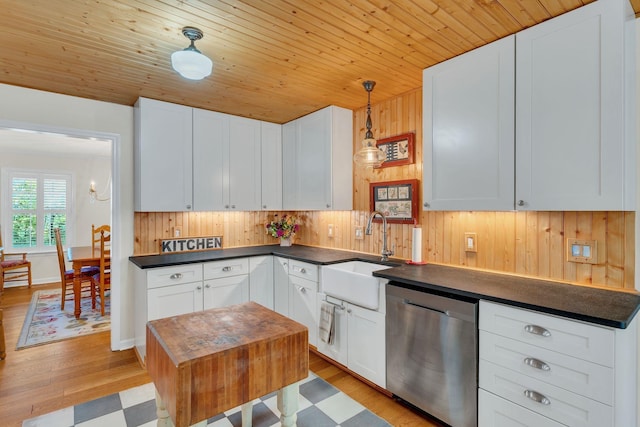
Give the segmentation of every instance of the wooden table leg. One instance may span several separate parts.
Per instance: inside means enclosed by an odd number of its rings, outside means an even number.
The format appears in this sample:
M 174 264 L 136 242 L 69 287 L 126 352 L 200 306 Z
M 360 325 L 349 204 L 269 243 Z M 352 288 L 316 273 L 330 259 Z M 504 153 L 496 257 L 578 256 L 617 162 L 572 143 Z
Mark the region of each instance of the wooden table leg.
M 81 298 L 81 265 L 74 265 L 74 278 L 73 282 L 74 304 L 74 314 L 76 319 L 80 318 L 81 310 L 80 300 Z M 64 294 L 62 297 L 64 298 Z
M 1 308 L 0 311 L 0 360 L 4 360 L 6 356 L 5 337 L 4 333 L 3 318 L 3 312 Z
M 277 407 L 281 414 L 280 421 L 281 419 L 281 426 L 286 427 L 291 427 L 296 425 L 297 418 L 299 385 L 297 382 L 281 388 L 277 394 Z

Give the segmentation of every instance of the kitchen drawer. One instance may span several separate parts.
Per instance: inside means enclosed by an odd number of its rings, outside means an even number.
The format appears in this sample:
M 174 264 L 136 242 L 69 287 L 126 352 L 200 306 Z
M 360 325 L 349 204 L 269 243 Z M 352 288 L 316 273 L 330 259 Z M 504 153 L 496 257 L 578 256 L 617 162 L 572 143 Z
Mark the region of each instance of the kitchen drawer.
M 545 349 L 484 331 L 480 331 L 480 345 L 479 352 L 480 358 L 528 376 L 593 399 L 609 405 L 613 405 L 614 393 L 613 369 Z
M 615 331 L 607 328 L 532 311 L 480 300 L 479 329 L 500 335 L 571 356 L 613 368 Z M 546 331 L 543 336 L 542 331 Z
M 249 275 L 249 263 L 248 258 L 237 258 L 235 259 L 231 259 L 204 263 L 204 280 L 243 275 Z
M 202 281 L 203 275 L 202 264 L 198 263 L 196 264 L 189 264 L 167 267 L 154 268 L 147 271 L 147 287 L 148 289 L 186 283 Z
M 479 363 L 479 387 L 535 412 L 569 426 L 576 427 L 604 427 L 613 425 L 613 408 L 607 405 L 541 381 L 501 367 L 485 360 L 481 359 Z M 537 396 L 527 397 L 526 393 L 537 393 L 540 400 L 544 397 L 548 400 L 547 404 L 533 400 Z
M 318 266 L 314 264 L 304 262 L 290 259 L 288 265 L 289 263 L 289 275 L 298 277 L 313 281 L 318 283 Z
M 478 393 L 478 427 L 564 427 L 559 423 L 527 409 L 495 395 L 484 390 L 480 389 Z

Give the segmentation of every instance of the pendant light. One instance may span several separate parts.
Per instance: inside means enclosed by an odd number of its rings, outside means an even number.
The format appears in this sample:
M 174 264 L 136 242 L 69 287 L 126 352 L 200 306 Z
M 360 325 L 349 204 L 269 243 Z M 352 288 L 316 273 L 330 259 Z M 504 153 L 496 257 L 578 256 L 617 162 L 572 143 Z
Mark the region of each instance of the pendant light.
M 182 76 L 188 79 L 195 80 L 200 80 L 210 75 L 212 71 L 213 64 L 211 60 L 200 52 L 195 46 L 194 42 L 203 38 L 203 34 L 201 30 L 193 27 L 186 27 L 182 29 L 183 35 L 188 38 L 191 42 L 189 46 L 183 50 L 174 52 L 171 56 L 172 67 Z
M 386 157 L 384 152 L 378 149 L 376 145 L 376 141 L 371 130 L 372 125 L 370 116 L 371 114 L 370 100 L 371 92 L 375 85 L 375 81 L 364 81 L 363 85 L 368 94 L 366 129 L 365 139 L 362 142 L 362 147 L 354 156 L 354 162 L 359 166 L 370 168 L 379 167 L 384 161 Z

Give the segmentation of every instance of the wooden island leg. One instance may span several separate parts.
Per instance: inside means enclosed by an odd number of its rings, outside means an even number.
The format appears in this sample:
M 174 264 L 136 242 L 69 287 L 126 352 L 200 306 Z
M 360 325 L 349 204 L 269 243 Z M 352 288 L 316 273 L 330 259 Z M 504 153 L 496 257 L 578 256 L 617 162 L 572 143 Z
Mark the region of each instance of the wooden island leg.
M 277 394 L 277 407 L 281 414 L 280 421 L 281 419 L 281 426 L 286 427 L 291 427 L 296 425 L 297 417 L 299 384 L 297 382 L 281 388 Z
M 157 411 L 156 409 L 157 419 L 157 427 L 173 427 L 174 425 L 167 410 L 165 405 L 156 388 L 155 394 L 156 402 Z

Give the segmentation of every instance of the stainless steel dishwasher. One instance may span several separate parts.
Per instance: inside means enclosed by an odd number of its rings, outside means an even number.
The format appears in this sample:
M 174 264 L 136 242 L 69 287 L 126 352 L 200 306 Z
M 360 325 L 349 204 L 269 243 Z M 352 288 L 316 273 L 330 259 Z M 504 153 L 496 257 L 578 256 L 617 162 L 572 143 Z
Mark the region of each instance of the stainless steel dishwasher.
M 477 323 L 478 301 L 424 292 L 399 286 L 391 282 L 386 287 L 386 307 L 387 311 L 386 330 L 387 389 L 397 397 L 419 408 L 453 427 L 477 427 L 477 392 L 478 340 Z

